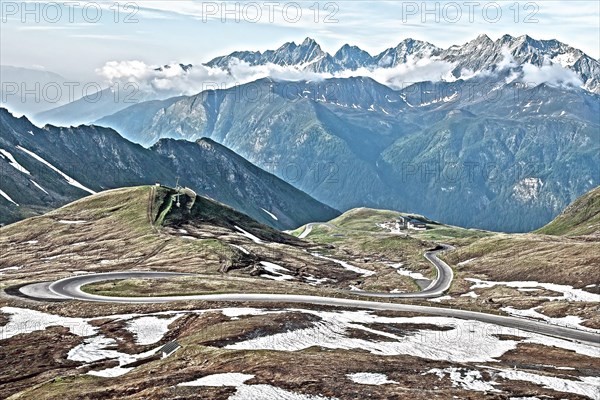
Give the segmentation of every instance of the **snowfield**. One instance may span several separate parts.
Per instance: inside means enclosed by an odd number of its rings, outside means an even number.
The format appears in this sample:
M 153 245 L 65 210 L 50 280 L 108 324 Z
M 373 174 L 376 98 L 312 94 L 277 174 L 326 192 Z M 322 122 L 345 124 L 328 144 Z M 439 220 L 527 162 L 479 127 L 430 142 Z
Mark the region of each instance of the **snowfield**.
M 245 254 L 250 254 L 250 251 L 249 251 L 243 247 L 238 245 L 232 244 L 230 244 L 230 246 L 237 249 L 241 251 Z
M 83 224 L 87 222 L 88 221 L 82 220 L 59 220 L 58 223 L 63 224 L 75 224 L 73 225 Z
M 278 219 L 276 215 L 275 215 L 271 212 L 263 208 L 260 209 L 270 216 L 273 220 L 278 221 Z
M 312 327 L 259 337 L 229 345 L 225 348 L 246 350 L 300 351 L 314 346 L 332 349 L 360 349 L 379 355 L 408 355 L 435 360 L 445 360 L 455 362 L 479 362 L 492 361 L 517 346 L 518 342 L 539 344 L 558 347 L 595 357 L 600 357 L 600 348 L 568 341 L 480 322 L 441 317 L 417 317 L 395 318 L 379 317 L 365 311 L 323 312 L 304 310 L 294 310 L 319 316 L 323 320 L 315 323 Z M 406 335 L 398 336 L 382 331 L 372 329 L 363 325 L 372 323 L 391 324 L 427 324 L 451 328 L 445 331 L 429 330 L 408 331 Z M 381 341 L 360 339 L 348 337 L 347 332 L 352 328 L 379 335 L 386 339 Z M 523 340 L 501 340 L 497 337 L 501 334 L 513 335 Z
M 36 182 L 30 179 L 30 180 L 34 186 L 35 186 L 40 190 L 47 194 L 49 194 L 45 189 Z
M 156 343 L 160 341 L 168 331 L 168 326 L 182 316 L 184 314 L 177 314 L 170 318 L 161 318 L 154 316 L 146 316 L 130 320 L 127 324 L 127 329 L 135 335 L 137 345 L 147 345 Z
M 248 232 L 237 226 L 233 227 L 241 233 L 241 234 L 254 242 L 258 244 L 262 244 L 263 242 L 262 240 Z
M 79 336 L 88 336 L 96 333 L 98 330 L 88 323 L 88 319 L 64 317 L 28 309 L 11 307 L 1 307 L 0 311 L 9 316 L 9 322 L 4 326 L 0 328 L 0 339 L 8 339 L 19 334 L 24 334 L 42 330 L 52 326 L 60 326 L 68 328 L 72 334 Z
M 426 280 L 430 281 L 431 280 L 420 273 L 407 270 L 402 268 L 403 264 L 404 263 L 391 263 L 393 264 L 388 264 L 388 265 L 396 270 L 400 275 L 409 277 L 415 280 Z
M 111 349 L 117 344 L 115 340 L 98 333 L 98 329 L 91 325 L 90 321 L 101 319 L 123 320 L 127 322 L 125 328 L 136 336 L 136 344 L 152 344 L 160 341 L 167 332 L 167 326 L 183 314 L 179 313 L 165 312 L 148 315 L 131 314 L 127 315 L 115 315 L 91 318 L 77 318 L 65 317 L 22 308 L 2 307 L 0 311 L 9 316 L 9 322 L 4 326 L 0 328 L 0 339 L 8 339 L 16 335 L 29 333 L 42 330 L 54 326 L 60 326 L 68 328 L 71 333 L 84 338 L 84 342 L 69 350 L 67 358 L 70 360 L 89 363 L 107 359 L 117 359 L 120 366 L 100 371 L 89 371 L 93 375 L 110 377 L 119 376 L 128 372 L 132 368 L 121 368 L 121 366 L 152 355 L 158 351 L 160 347 L 147 352 L 133 355 L 124 353 Z M 158 316 L 171 315 L 167 320 Z
M 288 274 L 282 272 L 291 272 L 286 268 L 270 262 L 262 261 L 259 263 L 264 266 L 262 267 L 273 275 L 267 274 L 261 274 L 260 276 L 264 278 L 280 281 L 290 280 L 294 280 L 295 278 Z
M 206 376 L 193 381 L 181 383 L 177 386 L 200 386 L 215 387 L 232 386 L 237 387 L 243 385 L 247 381 L 255 377 L 253 375 L 238 373 L 224 373 L 222 374 L 215 374 Z
M 566 379 L 555 377 L 545 376 L 517 370 L 510 370 L 492 369 L 500 372 L 497 374 L 503 378 L 510 380 L 514 380 L 530 382 L 552 390 L 583 395 L 595 400 L 600 399 L 600 377 L 583 377 L 580 379 Z
M 31 175 L 29 171 L 24 167 L 16 161 L 12 154 L 6 150 L 2 149 L 0 149 L 0 154 L 7 158 L 9 163 L 9 164 L 18 171 L 27 175 Z
M 491 288 L 498 285 L 514 288 L 524 291 L 533 290 L 540 288 L 556 292 L 561 293 L 562 297 L 557 297 L 545 296 L 544 298 L 551 300 L 564 300 L 576 302 L 600 302 L 600 295 L 591 293 L 581 289 L 576 289 L 571 286 L 548 283 L 542 283 L 534 281 L 516 281 L 500 282 L 488 281 L 471 278 L 466 278 L 465 280 L 475 283 L 471 286 L 471 290 L 479 288 Z
M 358 349 L 377 355 L 407 355 L 433 360 L 453 362 L 494 362 L 505 353 L 516 348 L 518 343 L 531 343 L 571 350 L 583 355 L 600 358 L 600 348 L 588 345 L 480 322 L 443 317 L 382 317 L 368 311 L 319 311 L 300 309 L 269 310 L 254 308 L 232 308 L 182 311 L 166 311 L 148 314 L 128 314 L 83 318 L 64 317 L 24 308 L 2 307 L 0 311 L 8 316 L 8 323 L 0 329 L 0 340 L 56 326 L 66 327 L 74 334 L 83 338 L 83 342 L 69 350 L 67 359 L 87 364 L 110 359 L 118 361 L 118 366 L 88 373 L 92 375 L 109 378 L 121 376 L 132 370 L 128 364 L 155 354 L 160 346 L 140 354 L 128 354 L 116 350 L 117 341 L 102 334 L 89 322 L 101 319 L 125 322 L 124 328 L 134 334 L 136 344 L 149 345 L 159 342 L 168 331 L 168 326 L 183 315 L 219 312 L 233 320 L 247 316 L 292 313 L 302 313 L 317 316 L 320 320 L 308 327 L 254 338 L 230 344 L 224 349 L 245 350 L 300 351 L 314 346 L 330 349 Z M 503 380 L 521 380 L 534 383 L 553 390 L 580 394 L 597 400 L 600 378 L 588 377 L 567 379 L 514 370 L 507 370 L 478 365 L 478 369 L 487 369 L 492 379 L 485 382 L 479 370 L 462 368 L 433 369 L 427 372 L 441 377 L 448 376 L 456 387 L 478 391 L 496 391 Z M 236 400 L 260 399 L 311 400 L 327 400 L 323 397 L 299 394 L 269 385 L 248 385 L 244 383 L 254 375 L 236 374 L 218 374 L 179 384 L 183 386 L 235 386 L 237 391 L 229 398 Z M 346 375 L 353 382 L 365 385 L 396 384 L 385 375 L 365 372 Z M 412 324 L 398 335 L 374 328 L 370 324 L 392 325 L 399 330 L 406 324 Z M 360 329 L 371 336 L 368 340 L 355 337 L 349 333 Z M 432 328 L 414 328 L 414 325 L 431 325 Z M 513 336 L 508 340 L 500 340 L 499 335 Z M 446 327 L 442 331 L 436 327 Z
M 441 379 L 446 376 L 451 379 L 453 386 L 462 388 L 468 390 L 482 392 L 501 392 L 496 386 L 501 384 L 502 380 L 519 381 L 524 381 L 539 385 L 547 389 L 569 393 L 573 393 L 585 396 L 595 400 L 600 399 L 600 378 L 596 377 L 587 377 L 568 379 L 536 374 L 517 370 L 508 370 L 485 366 L 477 366 L 486 371 L 492 376 L 492 381 L 484 381 L 480 370 L 471 370 L 467 368 L 457 368 L 451 367 L 443 369 L 433 369 L 427 372 L 427 374 L 435 374 Z
M 245 382 L 255 377 L 255 375 L 244 374 L 240 373 L 225 373 L 206 376 L 193 381 L 181 383 L 177 386 L 191 386 L 220 387 L 227 386 L 237 388 L 236 393 L 229 397 L 229 400 L 326 400 L 329 399 L 321 396 L 313 396 L 300 394 L 288 391 L 274 386 L 261 384 L 253 385 L 246 385 Z
M 348 374 L 347 377 L 352 381 L 359 384 L 368 385 L 396 384 L 398 382 L 390 380 L 388 378 L 385 374 L 375 373 L 356 373 L 352 374 Z
M 17 206 L 19 206 L 19 204 L 14 201 L 7 193 L 0 189 L 0 196 L 1 196 L 11 203 Z
M 20 146 L 17 146 L 18 149 L 24 152 L 33 158 L 42 163 L 60 175 L 66 180 L 69 185 L 76 187 L 87 192 L 91 194 L 96 194 L 96 192 L 86 187 L 77 181 L 61 171 L 50 163 L 44 159 L 33 152 L 26 149 Z
M 596 333 L 600 334 L 600 330 L 591 328 L 581 325 L 583 319 L 577 316 L 569 316 L 557 318 L 549 317 L 537 311 L 541 307 L 537 307 L 522 310 L 511 307 L 504 307 L 500 309 L 511 315 L 528 318 L 540 319 L 556 325 L 564 326 Z
M 452 382 L 453 386 L 462 388 L 468 390 L 485 392 L 489 391 L 493 392 L 498 391 L 492 384 L 484 381 L 480 371 L 476 370 L 470 370 L 463 368 L 448 367 L 444 369 L 439 369 L 435 368 L 428 371 L 426 374 L 436 374 L 441 380 L 444 376 L 448 375 Z
M 339 260 L 321 255 L 317 253 L 311 253 L 314 257 L 331 261 L 339 265 L 348 270 L 359 274 L 365 277 L 375 275 L 375 272 L 357 267 L 350 264 L 344 261 Z

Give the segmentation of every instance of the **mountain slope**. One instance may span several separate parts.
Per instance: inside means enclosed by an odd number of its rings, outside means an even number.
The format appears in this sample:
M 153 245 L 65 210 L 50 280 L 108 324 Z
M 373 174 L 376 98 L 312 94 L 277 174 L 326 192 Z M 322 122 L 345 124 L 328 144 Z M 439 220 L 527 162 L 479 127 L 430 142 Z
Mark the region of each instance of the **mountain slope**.
M 409 209 L 453 225 L 505 231 L 530 231 L 547 223 L 577 197 L 594 187 L 600 180 L 597 164 L 600 148 L 599 97 L 584 90 L 544 84 L 529 88 L 517 82 L 506 83 L 506 72 L 495 76 L 483 76 L 439 85 L 420 83 L 397 92 L 368 78 L 333 79 L 317 82 L 284 82 L 265 79 L 227 90 L 208 91 L 169 103 L 151 104 L 144 114 L 142 104 L 102 119 L 99 124 L 124 129 L 122 133 L 133 141 L 149 145 L 163 136 L 193 140 L 205 136 L 225 145 L 259 166 L 292 183 L 321 201 L 344 210 L 357 207 Z M 250 91 L 255 95 L 250 100 L 242 94 Z M 469 94 L 473 84 L 478 90 L 474 95 Z M 469 204 L 469 212 L 465 212 L 463 204 Z
M 536 233 L 555 235 L 577 236 L 586 235 L 596 235 L 600 234 L 600 187 L 598 187 L 577 199 L 570 205 L 558 216 L 551 222 L 542 228 L 536 231 Z
M 78 198 L 110 188 L 162 182 L 174 182 L 179 175 L 181 182 L 224 203 L 229 203 L 258 220 L 280 229 L 290 229 L 314 220 L 327 220 L 338 213 L 270 174 L 254 166 L 233 152 L 213 142 L 203 141 L 196 143 L 160 143 L 151 151 L 126 140 L 113 130 L 94 126 L 81 126 L 76 128 L 36 127 L 25 118 L 16 119 L 4 109 L 0 109 L 0 164 L 2 173 L 0 207 L 1 222 L 6 223 L 44 212 Z
M 9 109 L 14 113 L 19 114 L 32 115 L 48 109 L 63 105 L 70 101 L 68 86 L 64 84 L 70 81 L 58 74 L 46 70 L 0 65 L 0 78 L 1 82 L 0 95 L 0 107 L 4 107 Z
M 227 148 L 209 139 L 203 138 L 194 143 L 169 139 L 160 140 L 150 150 L 171 160 L 172 169 L 177 172 L 178 176 L 191 187 L 216 199 L 226 199 L 229 206 L 244 212 L 265 224 L 282 228 L 298 226 L 299 221 L 325 220 L 331 215 L 338 215 L 336 211 L 325 205 L 316 201 L 307 194 L 298 190 L 284 181 L 266 172 Z
M 65 125 L 65 126 L 85 124 L 98 119 L 105 115 L 111 114 L 137 103 L 153 100 L 156 96 L 150 93 L 141 92 L 133 83 L 132 85 L 116 90 L 113 88 L 107 88 L 93 94 L 87 95 L 68 103 L 36 114 L 32 117 L 35 122 L 42 124 Z

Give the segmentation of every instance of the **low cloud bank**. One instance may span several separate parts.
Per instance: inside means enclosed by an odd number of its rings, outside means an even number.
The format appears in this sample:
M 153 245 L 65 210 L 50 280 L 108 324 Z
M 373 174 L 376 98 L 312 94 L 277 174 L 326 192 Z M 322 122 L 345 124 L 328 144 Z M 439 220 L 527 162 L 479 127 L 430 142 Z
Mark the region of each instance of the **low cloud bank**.
M 406 63 L 390 68 L 361 68 L 357 70 L 348 70 L 333 74 L 307 71 L 294 66 L 281 66 L 273 64 L 259 65 L 251 65 L 246 62 L 234 59 L 227 69 L 197 65 L 187 69 L 175 64 L 158 68 L 139 61 L 110 61 L 96 71 L 108 84 L 122 83 L 133 83 L 143 92 L 156 94 L 157 98 L 181 95 L 193 95 L 209 89 L 224 89 L 268 77 L 277 80 L 302 81 L 317 81 L 335 77 L 342 78 L 361 76 L 369 77 L 380 83 L 395 89 L 402 89 L 414 83 L 426 81 L 437 82 L 443 81 L 450 82 L 459 79 L 451 74 L 456 69 L 456 64 L 431 57 L 424 58 L 409 58 Z M 550 64 L 539 67 L 531 64 L 518 65 L 507 50 L 503 60 L 496 65 L 496 72 L 508 69 L 513 71 L 507 83 L 517 79 L 529 84 L 546 83 L 557 86 L 581 86 L 582 82 L 576 73 L 558 64 Z M 460 79 L 469 79 L 478 76 L 495 74 L 488 70 L 474 72 L 466 69 L 461 71 Z

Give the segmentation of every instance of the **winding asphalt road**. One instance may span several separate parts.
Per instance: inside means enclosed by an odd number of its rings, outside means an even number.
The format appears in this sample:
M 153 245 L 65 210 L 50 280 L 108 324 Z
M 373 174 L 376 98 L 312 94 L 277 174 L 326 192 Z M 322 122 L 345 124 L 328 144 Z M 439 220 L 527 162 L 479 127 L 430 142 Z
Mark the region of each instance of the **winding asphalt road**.
M 104 281 L 131 279 L 157 279 L 187 276 L 195 276 L 195 274 L 164 272 L 129 271 L 72 276 L 47 284 L 37 284 L 30 290 L 25 286 L 19 289 L 23 294 L 34 292 L 36 297 L 53 299 L 60 298 L 95 302 L 137 304 L 185 301 L 249 302 L 270 303 L 295 303 L 376 310 L 409 312 L 444 317 L 452 317 L 482 322 L 565 339 L 588 343 L 600 347 L 600 335 L 593 333 L 522 318 L 455 309 L 425 306 L 339 298 L 302 295 L 272 294 L 225 294 L 147 297 L 112 297 L 95 295 L 81 291 L 81 286 Z M 423 292 L 394 294 L 361 292 L 352 292 L 352 294 L 374 297 L 399 298 L 423 298 L 439 296 L 449 289 L 453 276 L 452 269 L 444 262 L 437 257 L 437 253 L 451 249 L 451 246 L 443 245 L 440 249 L 432 250 L 425 253 L 425 257 L 434 265 L 437 271 L 437 278 Z
M 446 251 L 454 249 L 455 248 L 449 245 L 441 244 L 439 249 L 427 251 L 424 255 L 427 260 L 435 266 L 437 276 L 427 288 L 419 292 L 403 293 L 388 293 L 361 291 L 352 291 L 352 294 L 367 297 L 390 298 L 433 298 L 441 296 L 444 293 L 450 288 L 454 276 L 452 268 L 446 263 L 437 257 L 437 254 Z
M 76 276 L 63 279 L 50 284 L 48 288 L 53 295 L 77 300 L 110 303 L 142 304 L 147 303 L 162 303 L 182 301 L 252 302 L 269 303 L 296 303 L 375 310 L 410 312 L 443 317 L 453 317 L 468 320 L 473 320 L 555 337 L 589 343 L 600 347 L 600 338 L 598 334 L 591 332 L 586 332 L 527 319 L 462 310 L 436 307 L 357 300 L 338 298 L 301 295 L 269 294 L 226 294 L 150 297 L 106 297 L 83 292 L 80 288 L 85 285 L 103 281 L 118 280 L 135 278 L 144 279 L 156 279 L 183 276 L 190 276 L 194 274 L 185 274 L 162 272 L 116 272 Z

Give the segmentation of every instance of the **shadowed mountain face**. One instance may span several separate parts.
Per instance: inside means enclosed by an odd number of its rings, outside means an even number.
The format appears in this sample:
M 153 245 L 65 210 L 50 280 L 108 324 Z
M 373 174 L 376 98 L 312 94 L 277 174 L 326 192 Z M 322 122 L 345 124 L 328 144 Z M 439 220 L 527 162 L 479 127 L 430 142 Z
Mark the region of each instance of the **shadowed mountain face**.
M 328 220 L 338 213 L 269 173 L 253 165 L 233 152 L 210 140 L 202 139 L 196 143 L 167 140 L 161 141 L 151 150 L 125 140 L 114 130 L 92 126 L 81 126 L 76 128 L 36 127 L 25 118 L 15 118 L 4 109 L 0 109 L 0 191 L 0 222 L 6 223 L 41 213 L 92 193 L 112 188 L 153 183 L 157 181 L 173 184 L 178 176 L 181 183 L 203 194 L 230 205 L 264 223 L 279 229 L 289 229 L 314 220 Z
M 368 78 L 332 79 L 320 82 L 281 82 L 265 79 L 231 89 L 203 92 L 198 95 L 173 101 L 143 103 L 101 120 L 99 124 L 113 127 L 135 142 L 149 145 L 164 137 L 193 140 L 206 136 L 234 150 L 255 164 L 272 172 L 320 200 L 342 210 L 360 206 L 414 211 L 454 225 L 506 231 L 526 231 L 538 228 L 548 222 L 578 196 L 593 188 L 599 182 L 598 155 L 600 149 L 599 96 L 580 89 L 545 85 L 529 86 L 509 81 L 511 71 L 506 70 L 495 75 L 439 84 L 419 83 L 397 92 Z

